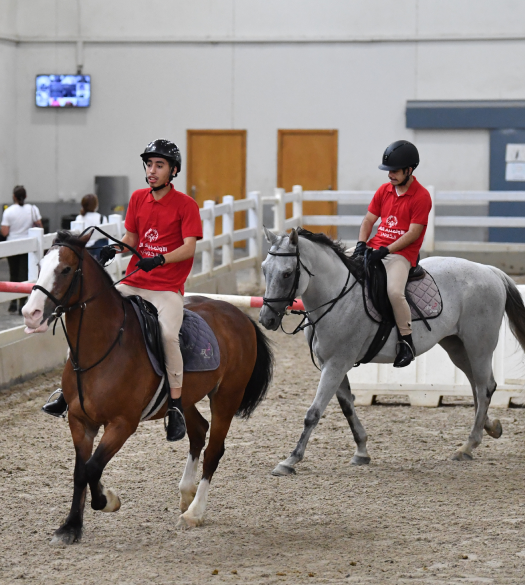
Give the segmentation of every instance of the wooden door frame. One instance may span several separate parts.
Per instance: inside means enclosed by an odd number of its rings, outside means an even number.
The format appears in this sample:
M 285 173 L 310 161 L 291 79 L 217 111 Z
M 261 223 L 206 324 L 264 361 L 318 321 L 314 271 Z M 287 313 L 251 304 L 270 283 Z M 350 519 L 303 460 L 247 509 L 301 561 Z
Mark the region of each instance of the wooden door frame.
M 331 185 L 333 190 L 337 190 L 338 160 L 338 129 L 278 129 L 278 140 L 277 163 L 277 186 L 281 188 L 283 179 L 283 162 L 281 154 L 283 151 L 283 143 L 285 135 L 309 135 L 313 134 L 326 135 L 331 135 L 335 136 L 333 158 L 334 162 L 335 176 L 332 177 L 333 181 Z
M 217 129 L 213 129 L 209 130 L 205 129 L 187 129 L 187 141 L 186 145 L 187 161 L 186 165 L 187 177 L 187 192 L 189 195 L 193 184 L 191 172 L 193 160 L 193 155 L 191 149 L 191 142 L 190 138 L 193 136 L 202 135 L 210 136 L 211 135 L 239 135 L 242 139 L 242 154 L 244 162 L 242 173 L 242 179 L 243 191 L 242 198 L 246 198 L 246 167 L 247 161 L 246 154 L 247 150 L 246 146 L 247 142 L 247 130 Z

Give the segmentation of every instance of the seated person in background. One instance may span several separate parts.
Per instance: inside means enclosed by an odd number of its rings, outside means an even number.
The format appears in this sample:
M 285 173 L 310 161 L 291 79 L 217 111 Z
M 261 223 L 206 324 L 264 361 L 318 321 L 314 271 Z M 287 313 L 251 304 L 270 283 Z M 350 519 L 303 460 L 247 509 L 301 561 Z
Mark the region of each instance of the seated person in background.
M 84 222 L 84 229 L 101 225 L 107 223 L 107 218 L 102 216 L 97 210 L 99 205 L 97 196 L 93 194 L 86 194 L 81 201 L 81 210 L 75 221 L 80 221 Z M 95 230 L 92 235 L 86 246 L 87 250 L 95 259 L 99 260 L 100 256 L 100 249 L 109 243 L 107 238 L 101 236 L 100 232 Z
M 10 206 L 4 211 L 1 224 L 1 234 L 9 241 L 27 238 L 29 237 L 28 230 L 33 227 L 43 227 L 41 219 L 42 219 L 39 209 L 34 205 L 24 203 L 27 195 L 24 186 L 15 186 L 13 192 L 13 200 L 14 204 Z M 18 254 L 20 255 L 9 256 L 8 259 L 11 282 L 20 282 L 27 281 L 28 277 L 28 254 Z M 11 301 L 8 311 L 11 313 L 21 312 L 22 306 L 26 303 L 27 297 L 18 299 L 18 308 L 16 299 Z

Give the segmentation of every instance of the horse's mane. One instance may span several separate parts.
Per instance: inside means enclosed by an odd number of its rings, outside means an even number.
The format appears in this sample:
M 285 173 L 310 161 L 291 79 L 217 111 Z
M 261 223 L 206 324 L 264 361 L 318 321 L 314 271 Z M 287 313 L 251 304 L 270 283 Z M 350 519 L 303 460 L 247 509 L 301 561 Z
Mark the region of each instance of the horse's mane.
M 81 251 L 85 248 L 87 241 L 85 241 L 78 236 L 74 234 L 67 230 L 58 230 L 56 237 L 53 241 L 53 245 L 58 244 L 66 244 L 75 247 L 80 248 Z M 105 269 L 99 262 L 95 260 L 95 264 L 97 265 L 101 272 L 108 285 L 112 285 L 113 281 L 110 275 Z
M 360 256 L 356 258 L 349 257 L 345 254 L 346 246 L 339 240 L 334 240 L 325 234 L 323 233 L 314 233 L 299 226 L 296 231 L 298 235 L 317 244 L 326 246 L 333 250 L 343 263 L 354 276 L 360 280 L 364 273 L 363 258 Z

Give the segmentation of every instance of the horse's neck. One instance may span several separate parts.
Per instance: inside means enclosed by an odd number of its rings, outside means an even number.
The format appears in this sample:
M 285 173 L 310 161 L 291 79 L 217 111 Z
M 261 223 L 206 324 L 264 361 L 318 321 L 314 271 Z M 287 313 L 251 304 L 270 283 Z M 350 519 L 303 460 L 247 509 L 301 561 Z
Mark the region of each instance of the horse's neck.
M 79 326 L 81 329 L 82 344 L 85 349 L 89 345 L 84 342 L 95 339 L 100 340 L 113 338 L 122 324 L 123 313 L 121 296 L 115 288 L 110 286 L 97 266 L 88 261 L 84 263 L 82 283 L 78 302 L 88 301 L 84 308 L 80 307 L 71 312 L 66 314 L 66 326 L 71 343 L 76 347 Z
M 342 290 L 348 278 L 348 270 L 334 252 L 325 246 L 319 245 L 307 240 L 301 240 L 301 259 L 314 276 L 310 277 L 308 286 L 302 295 L 303 302 L 306 308 L 310 310 L 336 297 Z M 353 283 L 354 277 L 351 276 L 347 284 Z

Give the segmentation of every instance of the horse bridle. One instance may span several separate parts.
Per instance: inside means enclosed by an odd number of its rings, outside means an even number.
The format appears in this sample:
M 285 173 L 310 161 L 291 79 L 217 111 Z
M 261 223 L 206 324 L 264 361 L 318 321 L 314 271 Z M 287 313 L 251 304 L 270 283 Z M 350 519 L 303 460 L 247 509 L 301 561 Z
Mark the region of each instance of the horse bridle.
M 268 254 L 273 256 L 292 257 L 296 257 L 297 261 L 295 269 L 294 279 L 290 293 L 287 297 L 275 297 L 273 298 L 263 297 L 263 306 L 265 305 L 278 317 L 285 316 L 288 306 L 292 306 L 295 301 L 300 278 L 300 268 L 303 267 L 308 274 L 312 277 L 314 276 L 306 266 L 305 266 L 300 257 L 299 246 L 297 242 L 296 251 L 294 252 L 281 252 L 283 253 L 269 251 Z M 287 304 L 282 312 L 277 310 L 269 304 L 271 303 L 284 302 L 285 300 Z
M 333 309 L 337 302 L 351 291 L 359 281 L 357 278 L 353 284 L 348 288 L 348 284 L 352 273 L 349 268 L 346 281 L 340 293 L 334 298 L 309 311 L 308 310 L 292 309 L 290 313 L 304 316 L 301 322 L 291 333 L 284 330 L 281 319 L 280 327 L 283 332 L 289 335 L 294 335 L 310 326 L 312 327 L 312 334 L 310 337 L 309 344 L 311 359 L 316 368 L 320 370 L 315 361 L 313 351 L 313 342 L 316 324 Z M 275 256 L 286 256 L 291 257 L 295 256 L 297 260 L 293 285 L 288 297 L 271 298 L 263 297 L 263 306 L 265 305 L 278 317 L 282 317 L 286 314 L 288 306 L 293 306 L 296 295 L 300 277 L 300 267 L 302 266 L 311 277 L 315 277 L 300 259 L 299 246 L 298 242 L 295 252 L 282 253 L 269 251 L 268 254 Z M 269 303 L 276 302 L 284 302 L 288 302 L 283 312 L 278 311 L 272 307 Z M 330 306 L 316 319 L 312 319 L 310 314 L 328 305 Z
M 79 349 L 81 328 L 84 314 L 87 304 L 126 278 L 138 271 L 138 269 L 121 279 L 113 283 L 108 287 L 84 301 L 80 300 L 68 307 L 67 304 L 80 285 L 79 297 L 82 297 L 83 273 L 84 249 L 78 251 L 71 245 L 65 242 L 56 242 L 52 247 L 67 247 L 77 256 L 79 263 L 68 288 L 62 297 L 58 299 L 43 287 L 37 284 L 33 285 L 33 290 L 37 289 L 47 296 L 55 305 L 55 309 L 51 316 L 55 318 L 53 331 L 55 335 L 56 325 L 59 319 L 69 348 L 69 358 L 76 374 L 80 405 L 83 411 L 87 415 L 84 408 L 81 381 L 80 375 L 94 368 L 107 358 L 117 344 L 121 342 L 126 322 L 126 305 L 123 299 L 122 304 L 124 316 L 123 321 L 116 338 L 103 356 L 93 364 L 85 368 L 81 368 L 79 362 Z M 77 309 L 81 309 L 75 350 L 68 335 L 62 316 L 65 313 L 71 312 Z M 107 234 L 99 228 L 94 227 L 99 231 L 117 243 L 122 252 L 125 246 L 140 258 L 140 254 L 133 248 Z M 80 238 L 87 231 L 94 228 L 88 228 L 81 233 Z

